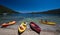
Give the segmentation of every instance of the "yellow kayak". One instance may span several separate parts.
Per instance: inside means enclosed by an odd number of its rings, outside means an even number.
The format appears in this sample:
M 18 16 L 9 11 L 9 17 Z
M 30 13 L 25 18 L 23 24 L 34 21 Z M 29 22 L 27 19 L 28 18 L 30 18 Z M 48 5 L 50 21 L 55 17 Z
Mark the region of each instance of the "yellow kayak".
M 55 25 L 57 23 L 51 22 L 46 23 L 50 25 Z
M 52 25 L 56 25 L 56 23 L 54 22 L 50 22 L 46 20 L 44 21 L 42 18 L 39 22 L 43 24 Z
M 43 24 L 52 25 L 56 25 L 56 23 L 54 22 L 46 22 L 48 23 L 42 22 Z
M 18 26 L 18 35 L 20 32 L 20 34 L 24 32 L 25 31 L 27 27 L 25 22 L 22 22 L 20 26 Z

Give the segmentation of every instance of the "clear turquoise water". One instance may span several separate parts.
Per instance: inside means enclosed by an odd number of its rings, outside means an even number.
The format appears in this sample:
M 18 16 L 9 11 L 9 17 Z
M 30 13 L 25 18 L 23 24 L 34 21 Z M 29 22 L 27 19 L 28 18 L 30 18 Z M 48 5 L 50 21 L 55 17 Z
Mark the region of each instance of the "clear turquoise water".
M 13 15 L 1 16 L 0 17 L 0 25 L 2 23 L 11 21 L 16 20 L 17 22 L 20 21 L 24 20 L 27 21 L 31 21 L 32 20 L 36 22 L 41 19 L 50 21 L 57 22 L 55 23 L 60 24 L 60 15 L 54 14 L 11 14 Z
M 60 26 L 60 15 L 54 14 L 10 14 L 12 15 L 0 16 L 0 24 L 2 24 L 2 23 L 11 21 L 15 20 L 17 22 L 17 26 L 20 25 L 21 22 L 24 21 L 28 22 L 29 23 L 32 21 L 36 23 L 38 25 L 43 29 L 49 29 L 53 30 L 59 27 L 57 26 Z M 55 27 L 47 25 L 46 25 L 39 23 L 40 19 L 47 20 L 53 22 L 57 23 L 56 24 L 56 26 Z M 17 28 L 14 26 L 13 26 L 13 27 Z M 11 27 L 12 29 L 12 26 Z

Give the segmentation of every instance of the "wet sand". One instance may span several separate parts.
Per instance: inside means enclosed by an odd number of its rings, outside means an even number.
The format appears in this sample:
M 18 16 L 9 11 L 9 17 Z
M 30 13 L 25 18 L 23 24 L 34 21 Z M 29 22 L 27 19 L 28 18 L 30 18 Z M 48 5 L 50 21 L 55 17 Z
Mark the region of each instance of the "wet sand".
M 18 35 L 18 30 L 16 29 L 10 29 L 0 28 L 0 35 Z M 58 35 L 58 33 L 57 32 L 49 31 L 44 31 L 42 30 L 40 34 L 41 35 Z M 31 30 L 31 31 L 27 29 L 26 31 L 21 34 L 22 35 L 39 35 L 37 33 Z

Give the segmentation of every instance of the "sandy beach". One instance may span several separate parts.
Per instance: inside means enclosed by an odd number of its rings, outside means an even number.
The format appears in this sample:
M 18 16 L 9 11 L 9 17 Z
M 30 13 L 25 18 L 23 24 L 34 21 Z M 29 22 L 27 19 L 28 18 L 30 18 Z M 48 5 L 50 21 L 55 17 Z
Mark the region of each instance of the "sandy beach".
M 0 28 L 0 35 L 18 35 L 18 29 L 14 29 L 4 28 Z M 40 34 L 41 35 L 60 35 L 59 33 L 54 31 L 50 31 L 42 30 Z M 26 31 L 21 34 L 22 35 L 39 35 L 37 33 L 29 29 L 26 30 Z
M 29 21 L 27 21 L 28 22 L 27 28 L 25 32 L 22 33 L 21 35 L 39 35 L 39 34 L 38 34 L 32 30 L 30 32 L 29 23 L 30 23 L 30 21 L 32 21 L 38 24 L 37 25 L 39 25 L 42 31 L 40 32 L 40 35 L 60 35 L 60 33 L 56 31 L 56 28 L 59 28 L 55 26 L 51 26 L 51 25 L 45 25 L 45 24 L 42 24 L 38 22 L 36 19 L 32 20 L 30 18 Z M 0 28 L 0 35 L 18 35 L 18 26 L 21 24 L 21 21 L 17 22 L 15 25 L 8 26 L 7 28 Z M 24 21 L 26 21 L 25 19 Z M 28 19 L 27 19 L 28 20 Z
M 42 32 L 41 30 L 40 35 L 56 35 L 60 35 L 60 33 L 54 30 L 55 28 L 55 26 L 46 25 L 42 24 L 40 24 L 40 25 Z M 0 35 L 18 35 L 18 26 L 20 26 L 16 24 L 14 25 L 9 26 L 6 28 L 0 28 Z M 38 35 L 40 34 L 38 34 L 34 31 L 29 28 L 29 25 L 27 25 L 27 27 L 26 31 L 21 34 L 22 35 Z

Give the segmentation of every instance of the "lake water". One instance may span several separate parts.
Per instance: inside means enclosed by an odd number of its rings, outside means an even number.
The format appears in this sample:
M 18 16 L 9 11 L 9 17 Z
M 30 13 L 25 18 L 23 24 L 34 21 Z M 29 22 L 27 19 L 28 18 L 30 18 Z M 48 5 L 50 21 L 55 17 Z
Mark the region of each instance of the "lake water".
M 29 19 L 27 18 L 33 19 L 31 20 L 36 20 L 34 19 L 38 20 L 42 19 L 50 21 L 53 21 L 57 23 L 58 24 L 60 24 L 60 15 L 54 14 L 12 14 L 10 15 L 4 16 L 0 16 L 0 23 L 8 22 L 11 21 L 16 20 L 17 22 L 22 20 L 26 20 L 26 18 L 28 22 Z
M 46 20 L 53 21 L 59 24 L 60 20 L 60 15 L 54 14 L 13 14 L 5 16 L 0 16 L 0 23 L 11 21 L 15 20 L 18 21 L 24 20 L 29 18 L 33 20 L 34 19 L 38 19 L 36 20 L 42 19 Z
M 55 22 L 57 27 L 59 26 L 60 28 L 60 14 L 10 14 L 12 15 L 0 16 L 0 24 L 2 24 L 2 23 L 11 21 L 15 20 L 17 22 L 17 26 L 18 25 L 23 21 L 29 22 L 32 21 L 36 23 L 42 28 L 49 29 L 55 30 L 53 28 L 53 27 L 47 25 L 41 24 L 39 23 L 40 19 L 47 20 L 53 22 Z M 15 28 L 16 28 L 16 27 L 15 26 Z M 47 28 L 47 27 L 48 27 L 49 28 Z

